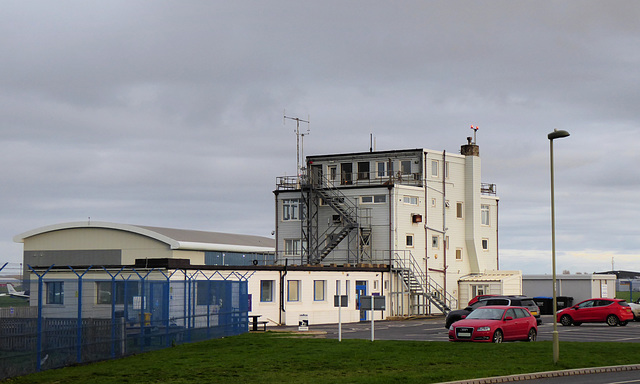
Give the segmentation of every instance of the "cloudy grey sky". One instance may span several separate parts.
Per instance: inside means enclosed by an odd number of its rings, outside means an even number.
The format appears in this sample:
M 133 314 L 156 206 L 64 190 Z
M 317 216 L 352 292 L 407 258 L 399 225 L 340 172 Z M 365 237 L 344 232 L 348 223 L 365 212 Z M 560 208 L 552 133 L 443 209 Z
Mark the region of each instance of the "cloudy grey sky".
M 311 132 L 304 140 L 305 155 L 369 150 L 369 135 L 373 133 L 378 150 L 422 147 L 456 153 L 477 124 L 484 182 L 496 183 L 500 199 L 500 269 L 521 269 L 526 273 L 550 273 L 549 133 L 555 128 L 568 130 L 572 136 L 555 142 L 558 271 L 589 272 L 615 269 L 640 270 L 639 198 L 640 165 L 640 1 L 304 1 L 108 1 L 98 2 L 70 1 L 6 1 L 0 14 L 0 210 L 0 261 L 20 262 L 22 245 L 13 242 L 13 236 L 41 226 L 70 221 L 94 220 L 269 236 L 274 226 L 273 194 L 276 176 L 295 174 L 296 156 L 295 123 L 283 120 L 283 114 L 310 119 Z

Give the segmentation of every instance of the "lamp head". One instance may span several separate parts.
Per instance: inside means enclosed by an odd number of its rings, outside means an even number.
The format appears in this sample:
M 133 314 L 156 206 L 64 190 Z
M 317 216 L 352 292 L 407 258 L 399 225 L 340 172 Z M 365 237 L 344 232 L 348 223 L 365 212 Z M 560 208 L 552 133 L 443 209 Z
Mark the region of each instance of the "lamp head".
M 551 140 L 562 138 L 570 136 L 569 132 L 565 131 L 567 130 L 562 130 L 554 129 L 554 131 L 548 134 L 548 139 Z

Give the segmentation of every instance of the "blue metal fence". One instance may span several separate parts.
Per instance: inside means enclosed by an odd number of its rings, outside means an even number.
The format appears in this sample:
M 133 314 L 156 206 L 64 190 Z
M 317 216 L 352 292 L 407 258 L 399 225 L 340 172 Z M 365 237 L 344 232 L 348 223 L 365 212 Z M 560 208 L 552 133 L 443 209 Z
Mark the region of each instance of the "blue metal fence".
M 30 289 L 30 306 L 37 308 L 37 315 L 31 316 L 20 315 L 19 311 L 0 318 L 0 379 L 68 365 L 116 358 L 184 343 L 241 334 L 248 331 L 248 276 L 233 272 L 181 270 L 91 267 L 80 270 L 69 267 L 59 268 L 51 266 L 47 268 L 31 268 Z

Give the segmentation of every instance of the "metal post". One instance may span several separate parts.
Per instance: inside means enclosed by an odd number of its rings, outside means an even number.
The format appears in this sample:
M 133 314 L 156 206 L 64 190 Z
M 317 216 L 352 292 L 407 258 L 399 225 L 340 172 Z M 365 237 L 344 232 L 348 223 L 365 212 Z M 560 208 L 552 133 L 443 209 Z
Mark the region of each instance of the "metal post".
M 337 291 L 338 301 L 339 307 L 338 305 L 339 310 L 338 317 L 338 337 L 340 343 L 342 340 L 342 333 L 341 312 L 342 304 L 341 295 L 341 291 L 340 280 L 338 280 L 337 283 Z
M 554 364 L 557 364 L 559 360 L 559 337 L 557 327 L 557 318 L 556 314 L 557 310 L 556 277 L 556 263 L 555 240 L 555 212 L 554 189 L 554 173 L 553 150 L 553 140 L 550 140 L 550 159 L 551 181 L 551 204 L 552 238 L 552 284 L 553 282 L 552 294 L 553 334 L 552 332 L 553 348 L 553 360 Z
M 374 341 L 374 297 L 372 293 L 371 298 L 371 314 L 370 312 L 371 320 L 371 341 Z
M 111 339 L 111 358 L 115 358 L 115 353 L 116 331 L 116 319 L 115 315 L 116 301 L 116 283 L 115 279 L 122 271 L 125 267 L 123 266 L 115 275 L 111 274 L 103 265 L 103 269 L 111 278 Z M 125 294 L 124 306 L 127 306 L 126 296 Z
M 42 302 L 43 282 L 43 278 L 55 264 L 52 264 L 45 272 L 40 275 L 29 265 L 27 265 L 30 270 L 38 277 L 38 307 L 37 330 L 37 340 L 36 363 L 36 368 L 38 372 L 41 370 L 42 358 Z
M 554 188 L 554 161 L 553 140 L 555 139 L 569 136 L 568 131 L 554 130 L 555 131 L 547 135 L 550 142 L 550 160 L 551 190 L 551 210 L 552 232 L 552 270 L 553 292 L 552 313 L 553 311 L 553 360 L 554 364 L 557 364 L 559 360 L 559 338 L 557 328 L 557 318 L 556 314 L 557 310 L 556 281 L 556 261 L 555 238 L 555 211 Z

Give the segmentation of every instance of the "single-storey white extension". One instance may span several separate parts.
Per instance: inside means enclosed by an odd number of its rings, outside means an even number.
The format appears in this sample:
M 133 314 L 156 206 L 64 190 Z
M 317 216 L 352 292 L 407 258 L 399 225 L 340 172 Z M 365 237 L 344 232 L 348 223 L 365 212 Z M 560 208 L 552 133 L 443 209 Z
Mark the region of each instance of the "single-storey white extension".
M 494 271 L 486 271 L 482 274 L 470 274 L 459 279 L 458 286 L 460 291 L 458 295 L 460 302 L 460 306 L 463 307 L 473 298 L 479 295 L 520 295 L 522 292 L 522 275 L 521 271 L 515 271 L 498 270 Z
M 26 232 L 14 237 L 14 241 L 24 243 L 24 257 L 25 273 L 32 292 L 37 292 L 40 279 L 42 283 L 43 313 L 48 316 L 67 317 L 78 309 L 78 294 L 82 291 L 82 309 L 98 317 L 110 318 L 112 310 L 127 312 L 130 318 L 141 315 L 146 309 L 151 317 L 173 318 L 180 317 L 172 308 L 184 308 L 184 301 L 190 302 L 189 311 L 196 315 L 219 310 L 219 304 L 203 293 L 207 282 L 218 280 L 241 280 L 248 284 L 249 316 L 258 315 L 270 325 L 297 325 L 301 314 L 305 315 L 311 324 L 337 323 L 338 319 L 338 308 L 334 307 L 334 294 L 348 295 L 348 307 L 340 309 L 342 322 L 354 322 L 371 318 L 371 314 L 359 309 L 359 297 L 365 295 L 386 295 L 389 291 L 389 265 L 310 266 L 277 264 L 273 239 L 255 236 L 100 222 L 75 222 L 51 225 Z M 380 311 L 374 315 L 376 319 L 381 319 L 394 312 L 388 308 L 387 313 Z M 38 296 L 33 295 L 30 305 L 38 307 Z M 112 295 L 117 298 L 115 308 L 110 307 Z

